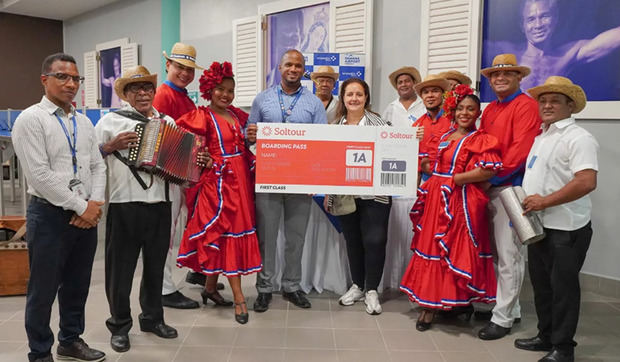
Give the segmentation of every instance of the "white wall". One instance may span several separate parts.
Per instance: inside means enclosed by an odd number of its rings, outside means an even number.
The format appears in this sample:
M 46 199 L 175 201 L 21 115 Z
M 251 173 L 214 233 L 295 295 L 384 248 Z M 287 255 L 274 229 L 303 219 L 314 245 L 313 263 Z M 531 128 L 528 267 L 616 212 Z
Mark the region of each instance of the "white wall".
M 161 0 L 122 0 L 81 15 L 64 21 L 64 51 L 74 56 L 77 62 L 79 71 L 83 74 L 83 53 L 94 50 L 96 44 L 128 37 L 130 42 L 139 44 L 139 63 L 145 66 L 152 72 L 159 73 L 162 55 L 161 42 Z M 81 106 L 81 91 L 76 98 L 76 103 Z M 162 75 L 158 74 L 158 82 L 162 81 Z
M 374 34 L 373 76 L 374 84 L 370 94 L 374 110 L 381 112 L 397 95 L 387 79 L 388 75 L 394 70 L 405 65 L 418 65 L 419 57 L 419 16 L 421 0 L 374 0 Z M 181 41 L 194 45 L 197 49 L 197 62 L 203 66 L 208 66 L 213 61 L 232 60 L 232 29 L 231 24 L 233 19 L 257 15 L 259 5 L 274 1 L 272 0 L 239 0 L 232 2 L 225 2 L 210 0 L 182 0 L 181 5 Z M 196 80 L 188 89 L 197 91 L 198 85 Z M 392 34 L 388 40 L 382 34 Z
M 599 158 L 599 168 L 597 189 L 591 195 L 593 205 L 592 220 L 594 234 L 583 270 L 586 273 L 620 280 L 620 264 L 618 260 L 620 253 L 620 190 L 618 186 L 620 178 L 620 145 L 617 140 L 620 129 L 620 119 L 617 120 L 585 120 L 577 122 L 594 135 L 600 145 Z

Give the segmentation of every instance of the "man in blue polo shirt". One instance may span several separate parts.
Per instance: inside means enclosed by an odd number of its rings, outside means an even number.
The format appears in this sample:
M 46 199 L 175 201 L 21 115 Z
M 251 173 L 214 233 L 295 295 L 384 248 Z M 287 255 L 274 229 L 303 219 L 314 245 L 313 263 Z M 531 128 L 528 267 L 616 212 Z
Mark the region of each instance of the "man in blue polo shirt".
M 266 311 L 272 298 L 273 285 L 272 280 L 275 274 L 277 237 L 282 213 L 284 210 L 285 254 L 285 264 L 283 269 L 282 282 L 283 297 L 300 308 L 310 308 L 311 304 L 300 289 L 301 271 L 301 260 L 305 235 L 311 204 L 311 196 L 302 194 L 257 193 L 256 198 L 256 216 L 260 250 L 264 269 L 258 274 L 256 284 L 258 295 L 253 308 L 257 313 Z M 279 69 L 281 76 L 280 84 L 267 89 L 257 95 L 253 102 L 249 119 L 249 131 L 258 122 L 285 123 L 304 123 L 327 124 L 326 113 L 322 102 L 307 89 L 301 86 L 301 78 L 306 67 L 302 53 L 292 49 L 285 52 L 280 60 Z

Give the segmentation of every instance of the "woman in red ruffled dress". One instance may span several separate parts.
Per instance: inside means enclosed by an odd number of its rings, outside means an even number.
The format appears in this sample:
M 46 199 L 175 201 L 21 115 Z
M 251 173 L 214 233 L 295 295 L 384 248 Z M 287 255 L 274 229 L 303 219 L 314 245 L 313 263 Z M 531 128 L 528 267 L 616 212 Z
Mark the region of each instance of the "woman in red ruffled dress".
M 200 107 L 196 110 L 183 116 L 176 121 L 178 125 L 196 134 L 205 136 L 208 150 L 213 162 L 212 167 L 203 170 L 199 183 L 185 191 L 188 210 L 188 223 L 181 242 L 177 264 L 207 275 L 207 281 L 202 295 L 205 305 L 210 298 L 216 305 L 233 305 L 221 296 L 216 289 L 217 275 L 222 274 L 228 278 L 233 293 L 235 308 L 235 320 L 241 324 L 247 323 L 249 317 L 244 296 L 242 292 L 240 276 L 258 272 L 262 266 L 255 226 L 254 183 L 254 157 L 246 147 L 243 130 L 249 115 L 241 110 L 232 106 L 235 85 L 231 64 L 214 62 L 211 66 L 200 78 L 200 90 L 203 98 L 212 101 L 208 107 Z M 248 138 L 255 138 L 255 132 L 248 132 Z
M 402 279 L 400 289 L 423 308 L 415 327 L 421 332 L 429 329 L 436 311 L 449 311 L 449 315 L 465 313 L 469 320 L 473 311 L 472 302 L 491 302 L 495 300 L 496 284 L 488 233 L 487 208 L 488 199 L 484 189 L 484 182 L 493 176 L 502 165 L 498 151 L 498 141 L 494 137 L 476 129 L 475 123 L 480 114 L 480 101 L 467 85 L 461 85 L 447 94 L 443 109 L 448 113 L 454 113 L 454 128 L 429 143 L 429 157 L 422 160 L 422 168 L 432 175 L 418 190 L 417 199 L 410 214 L 415 234 L 412 243 L 413 256 Z

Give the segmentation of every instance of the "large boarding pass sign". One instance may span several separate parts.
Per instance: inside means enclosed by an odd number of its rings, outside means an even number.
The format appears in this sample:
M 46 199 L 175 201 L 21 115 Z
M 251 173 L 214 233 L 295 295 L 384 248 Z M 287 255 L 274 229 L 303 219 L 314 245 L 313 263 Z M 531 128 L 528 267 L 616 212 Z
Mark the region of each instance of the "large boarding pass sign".
M 417 179 L 418 151 L 418 142 L 415 136 L 416 128 L 375 127 L 334 125 L 263 123 L 258 123 L 256 155 L 257 159 L 256 172 L 256 192 L 361 195 L 397 195 L 410 196 L 415 194 Z

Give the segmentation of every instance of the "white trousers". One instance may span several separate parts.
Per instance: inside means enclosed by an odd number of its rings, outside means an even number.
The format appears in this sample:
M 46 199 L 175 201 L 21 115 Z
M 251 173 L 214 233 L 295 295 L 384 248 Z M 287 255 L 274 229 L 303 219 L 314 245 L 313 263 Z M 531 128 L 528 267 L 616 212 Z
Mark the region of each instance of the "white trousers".
M 488 206 L 490 223 L 489 228 L 494 261 L 495 272 L 497 280 L 497 289 L 496 304 L 492 311 L 493 315 L 490 321 L 505 328 L 510 328 L 515 318 L 520 318 L 521 314 L 519 302 L 519 297 L 524 277 L 525 265 L 524 247 L 520 242 L 511 226 L 510 221 L 499 197 L 499 193 L 507 187 L 492 187 L 488 192 L 490 199 Z
M 164 274 L 162 288 L 162 295 L 172 294 L 178 290 L 177 283 L 174 282 L 172 275 L 173 268 L 176 267 L 176 261 L 180 244 L 187 220 L 187 208 L 185 204 L 185 199 L 183 191 L 178 185 L 170 184 L 169 187 L 169 195 L 171 203 L 171 216 L 172 220 L 171 225 L 171 234 L 169 247 L 165 265 L 164 268 Z

